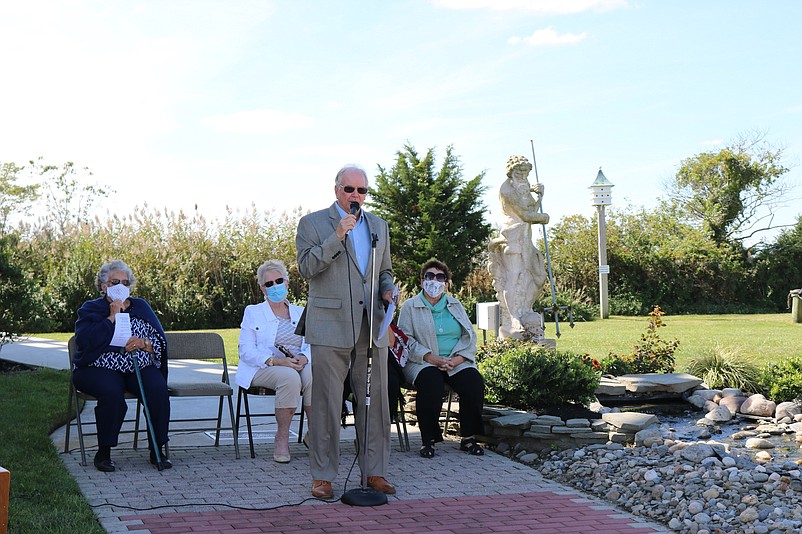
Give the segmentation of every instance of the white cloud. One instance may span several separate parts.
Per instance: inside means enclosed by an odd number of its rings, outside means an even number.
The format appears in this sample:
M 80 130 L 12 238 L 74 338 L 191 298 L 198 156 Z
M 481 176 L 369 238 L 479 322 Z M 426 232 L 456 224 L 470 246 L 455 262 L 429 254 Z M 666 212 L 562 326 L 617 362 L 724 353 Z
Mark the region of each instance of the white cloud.
M 586 31 L 579 34 L 566 33 L 562 34 L 558 34 L 553 27 L 548 27 L 543 29 L 537 30 L 531 35 L 527 37 L 512 37 L 508 39 L 508 43 L 515 45 L 523 43 L 530 46 L 550 46 L 571 44 L 575 44 L 586 39 L 588 35 Z
M 702 145 L 709 146 L 717 146 L 721 145 L 725 142 L 724 141 L 720 139 L 715 139 L 711 140 L 705 140 Z
M 225 115 L 218 115 L 207 117 L 201 120 L 201 124 L 219 132 L 227 132 L 257 134 L 271 134 L 294 129 L 304 129 L 314 124 L 311 118 L 296 112 L 286 112 L 268 109 L 258 109 L 256 110 L 243 111 Z
M 488 9 L 496 11 L 508 11 L 512 10 L 527 11 L 542 15 L 573 14 L 588 11 L 608 11 L 629 6 L 627 0 L 433 0 L 433 6 L 448 9 Z

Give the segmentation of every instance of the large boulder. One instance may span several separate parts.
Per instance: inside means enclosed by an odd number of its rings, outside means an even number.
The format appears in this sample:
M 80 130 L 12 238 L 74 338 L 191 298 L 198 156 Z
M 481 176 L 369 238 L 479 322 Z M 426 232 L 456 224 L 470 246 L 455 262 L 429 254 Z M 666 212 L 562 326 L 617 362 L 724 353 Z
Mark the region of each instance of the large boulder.
M 606 376 L 602 376 L 599 385 L 594 393 L 598 395 L 621 396 L 626 394 L 626 385 L 618 380 L 614 377 Z
M 776 403 L 767 399 L 761 394 L 754 394 L 746 399 L 743 404 L 741 404 L 739 412 L 743 414 L 764 417 L 773 417 L 776 407 Z
M 775 413 L 775 418 L 779 420 L 787 417 L 793 419 L 795 415 L 802 413 L 802 406 L 794 402 L 782 402 L 776 406 Z
M 732 420 L 733 414 L 727 407 L 722 405 L 719 405 L 704 416 L 708 419 L 715 422 L 726 422 Z
M 719 406 L 725 406 L 733 413 L 737 413 L 740 409 L 742 405 L 748 398 L 744 396 L 726 396 L 719 400 Z
M 612 413 L 602 414 L 602 419 L 609 424 L 619 430 L 625 432 L 630 432 L 635 433 L 659 421 L 656 415 L 633 412 L 623 412 L 621 413 Z
M 627 391 L 633 393 L 655 393 L 659 392 L 682 393 L 693 389 L 702 384 L 703 380 L 687 373 L 648 373 L 644 374 L 636 374 L 624 375 L 617 377 L 618 381 L 623 382 L 626 386 Z

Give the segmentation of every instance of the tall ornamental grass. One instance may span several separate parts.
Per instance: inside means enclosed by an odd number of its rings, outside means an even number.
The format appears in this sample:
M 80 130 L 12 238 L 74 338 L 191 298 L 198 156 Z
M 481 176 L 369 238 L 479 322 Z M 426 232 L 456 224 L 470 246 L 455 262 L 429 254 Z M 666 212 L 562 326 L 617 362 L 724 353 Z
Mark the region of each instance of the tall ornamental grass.
M 286 263 L 290 271 L 290 300 L 299 300 L 306 294 L 306 287 L 297 270 L 294 240 L 300 209 L 290 213 L 260 212 L 254 207 L 244 213 L 229 210 L 224 219 L 210 221 L 198 213 L 164 212 L 144 206 L 127 217 L 112 216 L 104 220 L 68 224 L 57 231 L 49 226 L 29 226 L 22 229 L 16 253 L 18 264 L 24 265 L 39 287 L 46 325 L 30 325 L 30 331 L 52 330 L 69 332 L 73 327 L 77 309 L 85 300 L 99 296 L 95 287 L 95 275 L 101 264 L 111 259 L 122 258 L 132 269 L 138 280 L 133 295 L 148 299 L 167 330 L 238 327 L 246 306 L 262 299 L 255 276 L 258 267 L 266 258 L 278 258 Z

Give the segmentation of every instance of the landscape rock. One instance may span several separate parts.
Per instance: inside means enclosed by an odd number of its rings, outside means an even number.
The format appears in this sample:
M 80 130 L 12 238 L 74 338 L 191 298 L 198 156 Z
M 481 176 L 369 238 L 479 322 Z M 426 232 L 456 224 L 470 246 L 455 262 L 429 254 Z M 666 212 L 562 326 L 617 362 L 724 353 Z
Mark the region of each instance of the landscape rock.
M 794 402 L 782 402 L 777 405 L 775 409 L 775 415 L 774 415 L 777 420 L 780 420 L 787 417 L 793 419 L 794 415 L 802 414 L 802 406 Z
M 617 429 L 622 431 L 635 433 L 649 426 L 658 422 L 659 420 L 656 415 L 633 412 L 624 412 L 622 413 L 614 413 L 602 414 L 602 420 L 608 423 Z
M 748 398 L 744 396 L 727 396 L 722 398 L 719 402 L 719 406 L 726 406 L 733 414 L 739 412 L 742 405 L 746 400 Z
M 744 414 L 765 417 L 773 417 L 776 407 L 776 403 L 767 399 L 761 394 L 755 394 L 747 398 L 748 399 L 740 406 L 740 412 Z
M 762 438 L 756 438 L 750 438 L 745 441 L 745 446 L 750 449 L 770 449 L 776 446 L 769 440 Z
M 726 422 L 731 420 L 734 414 L 729 410 L 727 406 L 717 405 L 716 407 L 705 415 L 705 418 L 709 419 L 715 422 Z
M 637 374 L 623 375 L 616 378 L 626 385 L 626 391 L 634 393 L 667 392 L 682 393 L 692 389 L 702 384 L 703 380 L 687 373 L 648 373 L 644 374 Z

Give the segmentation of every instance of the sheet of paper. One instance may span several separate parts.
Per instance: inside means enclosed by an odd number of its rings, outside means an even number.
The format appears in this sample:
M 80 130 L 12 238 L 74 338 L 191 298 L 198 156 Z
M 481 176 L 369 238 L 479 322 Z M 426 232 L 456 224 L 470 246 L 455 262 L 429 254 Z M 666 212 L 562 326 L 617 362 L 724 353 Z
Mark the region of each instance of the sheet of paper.
M 115 327 L 113 337 L 110 343 L 110 346 L 119 347 L 124 347 L 132 335 L 130 319 L 130 315 L 127 313 L 117 313 L 115 320 Z
M 377 338 L 382 338 L 386 333 L 389 326 L 392 321 L 397 304 L 400 289 L 397 283 L 394 288 L 391 301 L 387 308 L 385 316 L 379 333 Z

